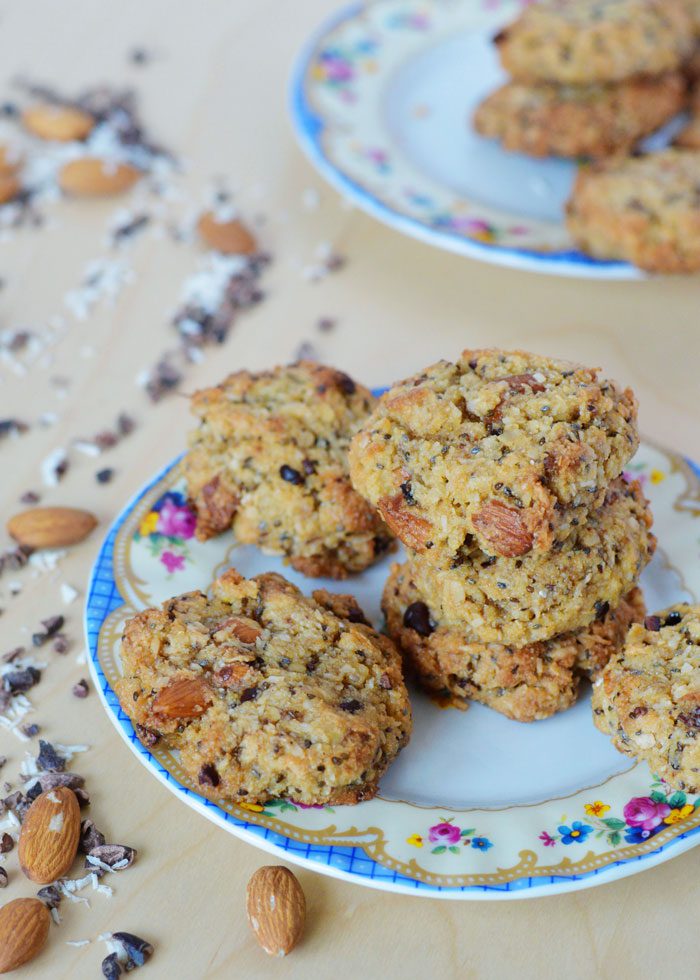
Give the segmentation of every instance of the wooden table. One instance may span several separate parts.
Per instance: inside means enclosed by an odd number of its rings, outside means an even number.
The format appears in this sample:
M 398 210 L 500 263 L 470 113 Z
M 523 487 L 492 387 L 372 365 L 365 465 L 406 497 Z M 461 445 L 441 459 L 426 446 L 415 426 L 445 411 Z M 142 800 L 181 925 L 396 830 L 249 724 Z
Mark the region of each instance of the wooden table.
M 276 258 L 265 281 L 269 296 L 257 310 L 241 318 L 226 345 L 213 351 L 189 374 L 185 390 L 217 380 L 232 368 L 265 366 L 291 358 L 303 342 L 312 342 L 318 356 L 371 384 L 381 384 L 470 345 L 520 346 L 596 364 L 634 387 L 641 401 L 641 427 L 647 435 L 700 459 L 700 429 L 697 425 L 700 279 L 669 279 L 630 283 L 581 282 L 506 271 L 432 250 L 345 208 L 309 167 L 293 140 L 285 109 L 285 88 L 293 56 L 313 26 L 333 7 L 329 0 L 283 3 L 270 0 L 122 0 L 118 3 L 0 2 L 0 62 L 5 82 L 20 71 L 70 90 L 100 81 L 136 84 L 150 129 L 190 163 L 184 184 L 195 197 L 211 175 L 226 175 L 246 213 L 268 216 L 258 235 Z M 0 583 L 2 650 L 28 639 L 42 617 L 65 610 L 75 649 L 66 657 L 54 656 L 32 698 L 46 738 L 91 744 L 76 766 L 87 776 L 94 818 L 110 837 L 139 848 L 139 860 L 127 873 L 112 878 L 114 897 L 93 896 L 90 909 L 64 903 L 65 920 L 45 952 L 23 976 L 61 978 L 98 976 L 105 947 L 95 942 L 78 950 L 63 943 L 122 928 L 150 938 L 158 949 L 143 977 L 626 977 L 662 969 L 666 975 L 698 977 L 697 910 L 700 899 L 700 851 L 696 850 L 643 875 L 568 896 L 510 903 L 452 903 L 390 895 L 300 871 L 309 904 L 308 934 L 302 946 L 284 962 L 266 959 L 244 921 L 244 889 L 250 874 L 268 858 L 196 816 L 149 776 L 117 737 L 94 692 L 83 702 L 72 697 L 71 686 L 87 671 L 74 658 L 81 647 L 82 596 L 100 537 L 97 533 L 50 573 L 5 575 Z M 1 445 L 3 516 L 13 514 L 26 488 L 42 489 L 43 502 L 85 507 L 98 514 L 103 531 L 128 496 L 181 448 L 188 417 L 186 399 L 172 396 L 153 409 L 135 383 L 137 373 L 173 342 L 168 313 L 176 306 L 181 280 L 193 269 L 198 249 L 144 235 L 129 254 L 137 275 L 112 308 L 100 305 L 83 324 L 70 319 L 65 337 L 22 379 L 0 367 L 0 414 L 35 419 L 54 410 L 59 421 Z M 50 228 L 24 231 L 0 245 L 3 308 L 1 329 L 27 325 L 41 333 L 90 259 L 104 253 L 103 235 L 115 203 L 59 203 Z M 39 464 L 52 448 L 110 425 L 123 408 L 137 416 L 138 429 L 99 461 L 73 453 L 71 470 L 56 488 L 41 488 Z M 302 275 L 321 242 L 330 242 L 348 259 L 346 268 L 314 284 Z M 6 863 L 12 879 L 3 899 L 34 893 L 10 854 Z M 0 753 L 8 755 L 7 778 L 14 776 L 24 747 L 0 733 Z M 127 52 L 137 45 L 156 53 L 153 62 L 141 68 L 128 64 Z M 64 610 L 58 593 L 61 581 L 80 587 L 81 599 Z M 99 487 L 93 474 L 104 465 L 116 468 L 114 481 Z M 21 596 L 8 597 L 7 581 L 16 578 L 25 584 Z M 337 318 L 335 331 L 318 332 L 319 317 Z M 309 188 L 318 189 L 321 206 L 311 211 Z M 68 378 L 66 397 L 51 378 Z

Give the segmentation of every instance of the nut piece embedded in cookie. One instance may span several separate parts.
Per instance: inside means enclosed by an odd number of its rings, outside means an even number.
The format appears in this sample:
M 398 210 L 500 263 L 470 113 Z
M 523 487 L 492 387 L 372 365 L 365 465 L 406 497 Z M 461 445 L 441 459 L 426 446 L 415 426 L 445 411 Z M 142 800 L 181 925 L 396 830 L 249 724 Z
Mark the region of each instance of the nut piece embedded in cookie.
M 197 536 L 201 541 L 231 528 L 238 542 L 259 545 L 265 552 L 284 555 L 295 569 L 307 575 L 342 578 L 367 568 L 391 547 L 391 534 L 370 505 L 352 488 L 348 471 L 347 453 L 350 440 L 376 403 L 371 393 L 340 371 L 307 361 L 258 373 L 243 371 L 231 375 L 218 386 L 195 393 L 191 408 L 201 422 L 190 438 L 190 449 L 183 463 L 190 498 L 197 513 Z
M 321 590 L 309 599 L 281 576 L 270 573 L 247 580 L 231 569 L 213 583 L 210 597 L 196 591 L 171 599 L 160 609 L 147 609 L 126 623 L 122 647 L 124 675 L 116 687 L 122 707 L 151 746 L 158 740 L 179 751 L 181 765 L 199 791 L 215 799 L 258 804 L 272 798 L 287 797 L 305 804 L 353 803 L 374 796 L 379 778 L 407 741 L 411 730 L 411 712 L 398 654 L 391 641 L 368 625 L 353 596 L 334 596 Z
M 602 503 L 608 485 L 617 478 L 637 447 L 636 402 L 633 393 L 597 376 L 599 371 L 521 351 L 465 350 L 456 363 L 441 361 L 409 379 L 395 384 L 380 400 L 351 443 L 349 456 L 352 484 L 381 514 L 393 532 L 429 564 L 448 569 L 465 560 L 477 547 L 489 555 L 514 557 L 547 552 Z
M 648 761 L 651 771 L 677 790 L 694 794 L 700 792 L 700 606 L 681 603 L 646 618 L 643 625 L 635 625 L 630 630 L 623 650 L 612 659 L 594 687 L 593 715 L 596 726 L 610 737 L 620 752 Z

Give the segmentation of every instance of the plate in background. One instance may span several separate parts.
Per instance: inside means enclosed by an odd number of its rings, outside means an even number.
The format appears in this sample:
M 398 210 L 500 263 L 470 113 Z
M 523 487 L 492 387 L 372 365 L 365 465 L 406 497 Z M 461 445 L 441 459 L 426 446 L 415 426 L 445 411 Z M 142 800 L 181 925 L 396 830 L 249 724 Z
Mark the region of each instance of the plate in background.
M 469 257 L 525 270 L 588 278 L 640 279 L 644 274 L 626 262 L 596 260 L 576 250 L 563 224 L 563 209 L 575 175 L 575 163 L 556 159 L 537 160 L 503 151 L 496 142 L 479 137 L 468 122 L 478 102 L 505 79 L 490 38 L 519 13 L 524 0 L 379 0 L 346 8 L 321 27 L 299 57 L 291 80 L 290 105 L 294 128 L 302 147 L 321 174 L 353 203 L 391 227 L 426 242 Z

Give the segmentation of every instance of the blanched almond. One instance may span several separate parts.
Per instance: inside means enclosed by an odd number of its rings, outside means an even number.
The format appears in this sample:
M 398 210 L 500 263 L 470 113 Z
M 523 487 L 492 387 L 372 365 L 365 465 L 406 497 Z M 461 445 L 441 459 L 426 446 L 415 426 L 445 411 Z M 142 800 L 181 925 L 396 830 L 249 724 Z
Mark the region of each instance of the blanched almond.
M 37 898 L 17 898 L 0 908 L 0 973 L 9 973 L 35 958 L 43 948 L 47 940 L 50 926 L 50 914 L 44 903 Z
M 197 226 L 198 232 L 205 243 L 208 247 L 225 254 L 251 254 L 257 251 L 257 243 L 255 238 L 239 219 L 219 220 L 213 212 L 207 211 L 200 216 Z
M 43 139 L 64 142 L 83 140 L 88 136 L 95 124 L 95 120 L 93 116 L 77 108 L 68 106 L 45 104 L 37 104 L 26 109 L 22 115 L 22 122 L 28 131 Z
M 77 853 L 80 833 L 80 809 L 75 793 L 66 787 L 57 787 L 41 794 L 35 799 L 26 814 L 20 830 L 18 849 L 20 866 L 27 877 L 40 884 L 49 884 L 69 871 Z
M 82 157 L 65 163 L 58 173 L 58 184 L 64 192 L 71 195 L 94 197 L 118 195 L 130 189 L 141 178 L 141 172 L 131 164 L 105 160 L 93 157 Z
M 184 677 L 176 677 L 161 690 L 154 700 L 152 706 L 153 713 L 169 719 L 191 719 L 201 716 L 207 709 L 211 702 L 211 690 L 204 680 L 200 678 Z
M 72 508 L 58 507 L 34 508 L 22 512 L 12 517 L 7 523 L 8 533 L 20 544 L 33 549 L 66 547 L 78 543 L 88 536 L 97 524 L 96 518 L 87 511 Z

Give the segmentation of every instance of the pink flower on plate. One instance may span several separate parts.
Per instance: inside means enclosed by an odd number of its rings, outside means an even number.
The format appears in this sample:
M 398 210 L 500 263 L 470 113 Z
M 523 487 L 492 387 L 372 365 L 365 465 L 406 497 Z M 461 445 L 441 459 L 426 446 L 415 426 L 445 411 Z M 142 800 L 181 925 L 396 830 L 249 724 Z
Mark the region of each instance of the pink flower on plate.
M 196 520 L 196 515 L 186 506 L 179 505 L 170 500 L 166 500 L 159 513 L 157 531 L 170 537 L 175 537 L 185 540 L 192 538 L 195 532 Z
M 671 811 L 670 806 L 664 802 L 657 802 L 648 797 L 631 798 L 624 808 L 623 815 L 628 825 L 632 827 L 638 827 L 649 832 L 657 827 Z
M 460 828 L 448 822 L 441 822 L 429 828 L 428 837 L 430 842 L 437 843 L 443 843 L 447 845 L 457 844 L 460 839 Z
M 161 563 L 165 566 L 168 572 L 172 573 L 183 570 L 185 566 L 185 561 L 184 556 L 175 554 L 171 551 L 166 550 L 161 554 L 160 559 Z
M 544 831 L 539 835 L 539 838 L 543 843 L 545 847 L 551 847 L 556 845 L 556 839 L 551 836 L 548 832 Z

